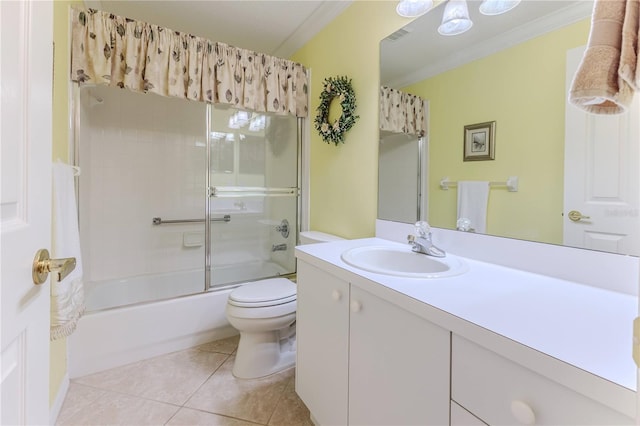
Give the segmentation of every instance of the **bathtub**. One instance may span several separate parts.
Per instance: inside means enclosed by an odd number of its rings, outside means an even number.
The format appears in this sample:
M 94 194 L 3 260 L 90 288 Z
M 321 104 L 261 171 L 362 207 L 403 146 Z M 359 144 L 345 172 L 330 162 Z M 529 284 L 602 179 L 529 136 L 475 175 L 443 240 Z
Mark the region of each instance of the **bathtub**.
M 214 340 L 230 337 L 239 333 L 227 322 L 225 311 L 227 299 L 234 286 L 203 292 L 203 270 L 182 272 L 87 284 L 87 313 L 80 319 L 76 331 L 68 338 L 68 370 L 70 378 L 74 378 L 163 354 L 184 349 Z M 247 272 L 261 272 L 264 277 L 287 273 L 278 264 L 266 262 L 243 264 L 216 269 L 218 279 L 233 277 L 236 283 L 248 279 Z M 139 303 L 148 299 L 149 294 L 165 300 L 147 303 Z M 176 297 L 176 286 L 182 293 L 191 292 L 198 294 Z M 104 309 L 113 305 L 123 307 Z

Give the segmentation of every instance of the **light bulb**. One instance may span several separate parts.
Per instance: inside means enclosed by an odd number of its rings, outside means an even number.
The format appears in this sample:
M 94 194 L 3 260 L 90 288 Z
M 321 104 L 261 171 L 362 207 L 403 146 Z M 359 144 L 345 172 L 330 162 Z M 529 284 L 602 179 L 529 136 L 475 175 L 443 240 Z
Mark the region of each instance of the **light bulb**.
M 430 10 L 433 5 L 433 0 L 400 0 L 396 8 L 396 12 L 401 16 L 410 18 L 419 16 L 425 13 Z
M 480 6 L 479 9 L 480 12 L 485 15 L 498 15 L 509 11 L 514 8 L 519 4 L 521 0 L 484 0 Z
M 473 24 L 469 17 L 467 5 L 465 0 L 450 0 L 446 5 L 443 16 L 442 23 L 438 28 L 438 32 L 442 35 L 457 35 L 463 33 L 471 28 Z

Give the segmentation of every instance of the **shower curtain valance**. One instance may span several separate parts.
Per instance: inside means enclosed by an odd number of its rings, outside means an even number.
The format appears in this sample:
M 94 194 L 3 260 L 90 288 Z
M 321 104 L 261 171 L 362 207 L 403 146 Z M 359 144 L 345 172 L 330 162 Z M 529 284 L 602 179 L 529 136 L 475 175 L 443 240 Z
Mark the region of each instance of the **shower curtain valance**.
M 305 67 L 295 62 L 235 47 L 139 21 L 92 9 L 72 8 L 72 37 L 71 80 L 81 83 L 104 84 L 140 92 L 150 92 L 165 96 L 185 98 L 190 100 L 226 104 L 245 109 L 306 117 L 308 113 L 308 77 Z
M 399 91 L 385 86 L 381 86 L 380 91 L 380 99 L 379 124 L 380 130 L 423 136 L 426 132 L 426 124 L 424 102 L 420 97 Z

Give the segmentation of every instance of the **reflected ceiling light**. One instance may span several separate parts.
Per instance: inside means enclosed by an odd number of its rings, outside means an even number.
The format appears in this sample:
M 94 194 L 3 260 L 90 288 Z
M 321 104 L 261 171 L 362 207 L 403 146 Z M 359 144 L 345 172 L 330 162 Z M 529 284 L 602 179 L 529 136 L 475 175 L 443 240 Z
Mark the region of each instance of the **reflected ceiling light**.
M 437 31 L 442 35 L 450 36 L 451 35 L 457 35 L 463 33 L 471 28 L 473 24 L 469 17 L 469 16 L 466 0 L 450 0 L 446 5 L 443 16 L 442 22 Z
M 514 8 L 519 4 L 521 0 L 484 0 L 480 6 L 479 9 L 480 12 L 485 15 L 498 15 L 506 12 Z
M 410 18 L 419 16 L 425 13 L 430 10 L 433 5 L 433 0 L 400 0 L 396 8 L 396 11 L 400 16 Z

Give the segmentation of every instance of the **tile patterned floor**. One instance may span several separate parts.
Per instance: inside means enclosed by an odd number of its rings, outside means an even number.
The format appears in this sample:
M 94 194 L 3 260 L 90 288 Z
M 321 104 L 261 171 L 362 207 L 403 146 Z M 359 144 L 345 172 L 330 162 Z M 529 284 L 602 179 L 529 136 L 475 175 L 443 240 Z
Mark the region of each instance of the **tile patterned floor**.
M 193 348 L 156 357 L 72 380 L 70 387 L 56 424 L 61 425 L 213 425 L 236 426 L 258 425 L 293 426 L 312 426 L 308 410 L 294 391 L 294 368 L 260 379 L 248 380 L 236 379 L 231 372 L 238 341 L 238 336 L 213 342 Z

